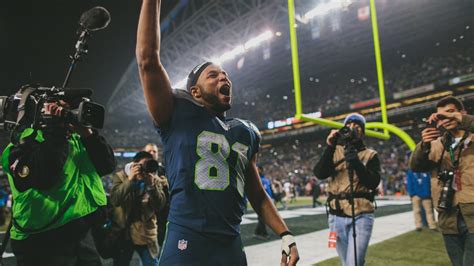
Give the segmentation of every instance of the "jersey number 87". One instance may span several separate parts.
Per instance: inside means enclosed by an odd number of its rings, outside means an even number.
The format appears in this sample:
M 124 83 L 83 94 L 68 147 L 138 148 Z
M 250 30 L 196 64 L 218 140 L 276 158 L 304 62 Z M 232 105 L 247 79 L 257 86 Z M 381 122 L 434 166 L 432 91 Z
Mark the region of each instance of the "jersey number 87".
M 227 140 L 224 135 L 207 131 L 203 131 L 197 138 L 197 143 L 196 152 L 200 159 L 195 163 L 195 176 L 194 183 L 202 190 L 216 190 L 220 191 L 224 190 L 229 186 L 230 180 L 229 165 L 227 160 L 231 151 L 235 151 L 239 157 L 238 161 L 243 161 L 243 166 L 248 162 L 247 153 L 249 147 L 238 142 L 234 143 L 231 148 Z M 236 169 L 241 171 L 244 169 Z

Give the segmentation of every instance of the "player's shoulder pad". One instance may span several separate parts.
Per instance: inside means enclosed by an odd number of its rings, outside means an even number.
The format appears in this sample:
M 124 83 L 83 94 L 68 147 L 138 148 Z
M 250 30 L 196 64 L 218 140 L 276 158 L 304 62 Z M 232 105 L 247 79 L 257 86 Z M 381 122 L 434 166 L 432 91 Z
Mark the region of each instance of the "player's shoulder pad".
M 236 118 L 236 120 L 237 120 L 250 129 L 254 132 L 259 142 L 260 142 L 261 138 L 261 134 L 259 130 L 255 124 L 248 120 L 245 120 Z
M 197 102 L 188 91 L 181 89 L 173 89 L 172 91 L 173 97 L 177 99 L 181 99 L 186 100 L 198 106 L 203 107 L 203 105 Z

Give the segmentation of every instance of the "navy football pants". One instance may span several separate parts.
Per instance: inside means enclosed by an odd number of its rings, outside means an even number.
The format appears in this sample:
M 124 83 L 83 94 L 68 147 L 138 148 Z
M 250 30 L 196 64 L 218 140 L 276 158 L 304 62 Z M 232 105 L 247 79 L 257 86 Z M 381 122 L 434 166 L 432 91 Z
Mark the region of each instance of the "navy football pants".
M 245 266 L 247 263 L 240 236 L 232 237 L 210 237 L 181 226 L 172 223 L 168 223 L 167 228 L 167 233 L 160 257 L 159 262 L 159 266 L 176 265 L 204 265 L 226 265 Z

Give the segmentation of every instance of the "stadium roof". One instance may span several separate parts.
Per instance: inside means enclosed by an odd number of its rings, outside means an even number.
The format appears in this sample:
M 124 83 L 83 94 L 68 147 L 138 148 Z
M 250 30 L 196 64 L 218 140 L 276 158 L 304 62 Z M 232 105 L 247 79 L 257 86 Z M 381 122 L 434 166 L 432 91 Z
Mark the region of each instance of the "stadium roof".
M 281 32 L 263 45 L 222 64 L 230 74 L 234 85 L 234 106 L 241 104 L 257 92 L 266 91 L 288 96 L 292 100 L 292 87 L 291 60 L 289 46 L 287 4 L 285 0 L 254 0 L 246 1 L 216 0 L 210 1 L 196 0 L 194 1 L 181 1 L 172 13 L 173 19 L 162 32 L 161 59 L 174 85 L 186 77 L 192 66 L 204 61 L 210 60 L 234 48 L 266 30 L 271 30 L 274 34 Z M 364 18 L 364 12 L 368 6 L 368 1 L 355 1 L 345 7 L 328 12 L 325 16 L 321 16 L 305 21 L 303 15 L 320 3 L 327 3 L 332 1 L 304 1 L 295 1 L 300 61 L 300 67 L 303 88 L 308 87 L 308 77 L 322 76 L 348 65 L 364 65 L 369 67 L 374 66 L 372 36 L 370 19 Z M 378 0 L 377 7 L 380 35 L 385 67 L 390 67 L 390 61 L 396 51 L 403 49 L 412 49 L 421 55 L 437 42 L 449 40 L 460 33 L 466 25 L 472 24 L 473 2 L 460 0 L 450 1 L 398 1 Z M 107 106 L 110 115 L 119 115 L 134 113 L 141 109 L 145 115 L 143 94 L 140 86 L 136 62 L 132 61 L 108 101 Z M 288 101 L 289 107 L 294 109 L 293 101 Z

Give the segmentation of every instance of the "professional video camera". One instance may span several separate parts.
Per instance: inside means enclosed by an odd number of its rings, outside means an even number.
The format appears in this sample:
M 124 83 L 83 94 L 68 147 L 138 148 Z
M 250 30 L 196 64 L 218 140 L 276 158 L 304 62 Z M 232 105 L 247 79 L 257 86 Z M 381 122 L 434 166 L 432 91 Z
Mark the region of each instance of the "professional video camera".
M 105 110 L 101 105 L 90 101 L 90 97 L 93 91 L 89 89 L 67 89 L 42 87 L 38 86 L 24 85 L 16 94 L 9 96 L 0 96 L 0 128 L 9 131 L 13 131 L 20 128 L 30 127 L 36 129 L 41 129 L 61 122 L 95 128 L 99 129 L 103 127 Z M 67 103 L 71 109 L 63 109 L 60 117 L 54 117 L 50 115 L 46 115 L 41 111 L 45 103 L 59 102 L 61 100 Z
M 351 128 L 347 126 L 343 126 L 345 127 L 340 128 L 336 135 L 336 140 L 337 144 L 340 144 L 344 146 L 350 143 L 355 139 L 359 137 L 358 135 L 358 131 Z

